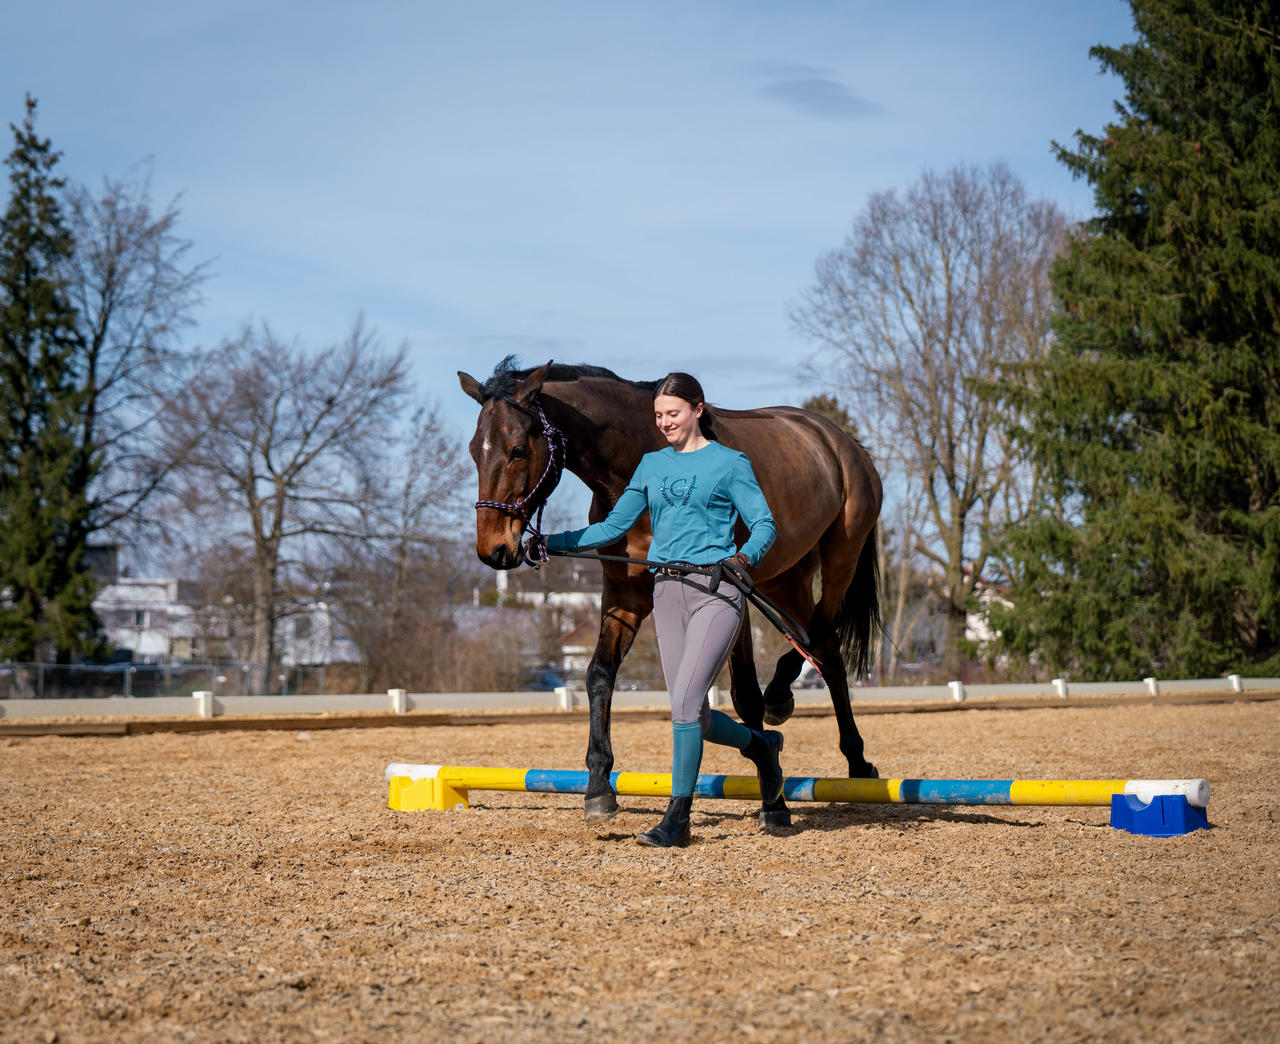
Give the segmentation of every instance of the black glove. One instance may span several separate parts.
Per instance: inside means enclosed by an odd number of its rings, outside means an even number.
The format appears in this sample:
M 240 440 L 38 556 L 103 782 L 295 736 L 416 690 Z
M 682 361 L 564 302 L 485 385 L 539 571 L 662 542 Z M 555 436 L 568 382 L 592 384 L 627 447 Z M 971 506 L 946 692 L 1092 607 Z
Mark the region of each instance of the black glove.
M 747 591 L 754 590 L 754 583 L 748 571 L 750 567 L 750 560 L 740 552 L 717 563 L 713 568 L 711 579 L 710 590 L 714 592 L 718 587 L 724 573 L 728 573 L 738 579 L 735 585 Z

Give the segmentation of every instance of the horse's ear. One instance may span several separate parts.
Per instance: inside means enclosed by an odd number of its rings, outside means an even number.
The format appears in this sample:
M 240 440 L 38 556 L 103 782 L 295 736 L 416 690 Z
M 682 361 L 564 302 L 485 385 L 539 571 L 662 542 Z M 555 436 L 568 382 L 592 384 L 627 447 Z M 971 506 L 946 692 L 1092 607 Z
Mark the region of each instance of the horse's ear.
M 484 401 L 481 384 L 472 376 L 462 371 L 457 372 L 462 390 L 469 396 L 482 405 Z
M 530 407 L 540 392 L 553 362 L 549 360 L 546 364 L 530 373 L 524 380 L 513 398 L 518 405 L 524 408 Z

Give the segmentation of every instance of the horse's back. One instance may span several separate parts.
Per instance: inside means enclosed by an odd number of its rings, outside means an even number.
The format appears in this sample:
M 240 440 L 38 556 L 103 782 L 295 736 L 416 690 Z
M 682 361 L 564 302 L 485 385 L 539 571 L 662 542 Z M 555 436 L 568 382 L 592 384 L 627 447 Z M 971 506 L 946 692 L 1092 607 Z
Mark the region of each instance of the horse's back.
M 878 517 L 881 493 L 880 479 L 865 449 L 837 425 L 813 412 L 794 407 L 779 406 L 746 411 L 715 410 L 719 438 L 727 446 L 744 452 L 749 458 L 775 518 L 780 539 L 770 555 L 776 568 L 786 568 L 786 563 L 775 559 L 794 561 L 810 549 L 835 525 L 860 541 Z
M 821 504 L 833 511 L 850 497 L 880 500 L 880 478 L 865 449 L 851 436 L 828 419 L 816 413 L 796 407 L 778 406 L 746 411 L 716 410 L 718 434 L 724 444 L 747 454 L 767 496 L 771 488 L 785 496 L 799 494 L 812 498 L 811 510 Z

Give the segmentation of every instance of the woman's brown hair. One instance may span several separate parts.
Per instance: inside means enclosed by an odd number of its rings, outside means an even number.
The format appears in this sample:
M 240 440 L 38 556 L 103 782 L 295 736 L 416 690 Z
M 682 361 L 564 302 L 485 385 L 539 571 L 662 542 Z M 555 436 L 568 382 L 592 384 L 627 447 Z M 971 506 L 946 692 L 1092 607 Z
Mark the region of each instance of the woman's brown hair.
M 702 387 L 692 375 L 682 372 L 671 372 L 657 382 L 653 394 L 653 399 L 665 395 L 680 398 L 694 406 L 701 404 L 704 408 L 699 421 L 699 426 L 702 436 L 712 441 L 718 441 L 715 431 L 714 417 L 710 406 L 706 403 Z

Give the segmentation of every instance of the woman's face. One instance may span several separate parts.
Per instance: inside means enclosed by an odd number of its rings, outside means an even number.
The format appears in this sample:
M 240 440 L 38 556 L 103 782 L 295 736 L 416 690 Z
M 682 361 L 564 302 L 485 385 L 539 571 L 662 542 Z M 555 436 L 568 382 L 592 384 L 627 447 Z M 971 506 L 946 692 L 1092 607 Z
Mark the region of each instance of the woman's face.
M 659 395 L 654 400 L 656 423 L 670 445 L 678 449 L 683 448 L 698 432 L 698 421 L 702 414 L 703 407 L 701 403 L 694 405 L 679 397 L 668 395 Z

